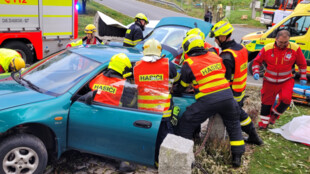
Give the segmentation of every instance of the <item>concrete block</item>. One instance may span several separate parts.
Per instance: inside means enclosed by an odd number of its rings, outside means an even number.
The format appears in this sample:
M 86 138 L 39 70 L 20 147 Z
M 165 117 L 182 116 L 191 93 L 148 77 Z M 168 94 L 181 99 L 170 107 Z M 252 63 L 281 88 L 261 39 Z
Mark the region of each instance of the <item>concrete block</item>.
M 191 168 L 192 164 L 194 161 L 194 155 L 193 150 L 194 142 L 191 140 L 186 139 L 182 137 L 171 134 L 168 134 L 161 145 L 160 149 L 159 158 L 159 166 L 158 170 L 159 174 L 191 174 Z

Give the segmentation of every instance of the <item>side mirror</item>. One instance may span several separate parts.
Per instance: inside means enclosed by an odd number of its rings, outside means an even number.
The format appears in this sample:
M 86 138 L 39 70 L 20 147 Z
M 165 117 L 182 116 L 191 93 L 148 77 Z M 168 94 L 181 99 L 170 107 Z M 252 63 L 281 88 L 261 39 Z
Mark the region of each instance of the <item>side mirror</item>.
M 86 104 L 89 105 L 91 105 L 93 100 L 94 100 L 94 98 L 97 92 L 97 90 L 95 91 L 91 91 L 86 94 L 83 96 L 81 97 L 86 97 L 84 99 Z

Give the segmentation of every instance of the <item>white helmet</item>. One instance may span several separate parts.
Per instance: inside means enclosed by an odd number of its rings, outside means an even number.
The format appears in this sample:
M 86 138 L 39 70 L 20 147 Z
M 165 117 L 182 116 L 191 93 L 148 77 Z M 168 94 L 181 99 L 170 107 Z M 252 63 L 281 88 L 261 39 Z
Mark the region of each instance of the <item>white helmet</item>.
M 162 49 L 161 45 L 158 41 L 153 38 L 148 40 L 144 43 L 143 48 L 143 52 L 144 56 L 156 56 L 160 57 L 161 55 Z

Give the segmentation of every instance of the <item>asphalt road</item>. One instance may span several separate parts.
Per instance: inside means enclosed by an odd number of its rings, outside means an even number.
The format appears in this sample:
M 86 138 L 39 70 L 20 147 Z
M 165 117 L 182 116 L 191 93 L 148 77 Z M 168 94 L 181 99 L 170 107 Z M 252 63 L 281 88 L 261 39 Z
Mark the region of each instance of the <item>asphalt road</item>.
M 155 6 L 138 1 L 134 0 L 112 0 L 114 1 L 108 0 L 95 0 L 95 1 L 104 5 L 108 7 L 124 14 L 128 16 L 133 17 L 139 12 L 143 13 L 147 16 L 149 20 L 159 20 L 165 17 L 178 16 L 182 16 L 189 17 L 187 15 Z M 244 35 L 261 30 L 262 29 L 256 28 L 252 28 L 242 27 L 245 26 L 241 24 L 239 25 L 234 25 L 234 29 L 232 37 L 234 39 L 239 43 Z M 262 79 L 255 81 L 252 76 L 248 76 L 248 84 L 250 85 L 261 86 L 262 82 Z

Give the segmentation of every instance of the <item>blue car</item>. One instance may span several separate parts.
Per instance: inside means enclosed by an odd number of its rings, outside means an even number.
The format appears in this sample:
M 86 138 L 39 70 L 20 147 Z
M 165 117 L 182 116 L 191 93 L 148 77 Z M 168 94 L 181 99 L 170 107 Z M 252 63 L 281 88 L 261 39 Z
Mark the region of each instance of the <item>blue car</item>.
M 154 166 L 156 139 L 163 113 L 145 111 L 133 108 L 118 107 L 100 103 L 94 101 L 90 104 L 86 104 L 80 97 L 87 93 L 86 87 L 93 78 L 107 68 L 110 58 L 117 53 L 125 53 L 133 63 L 139 60 L 143 53 L 136 48 L 131 48 L 103 45 L 93 45 L 86 47 L 73 48 L 43 60 L 34 64 L 21 73 L 15 73 L 11 76 L 0 80 L 0 173 L 42 173 L 49 161 L 57 160 L 64 151 L 72 149 L 113 158 L 131 161 L 150 166 Z M 192 95 L 180 97 L 174 97 L 174 104 L 181 108 L 181 114 L 185 111 L 186 107 L 195 101 Z

